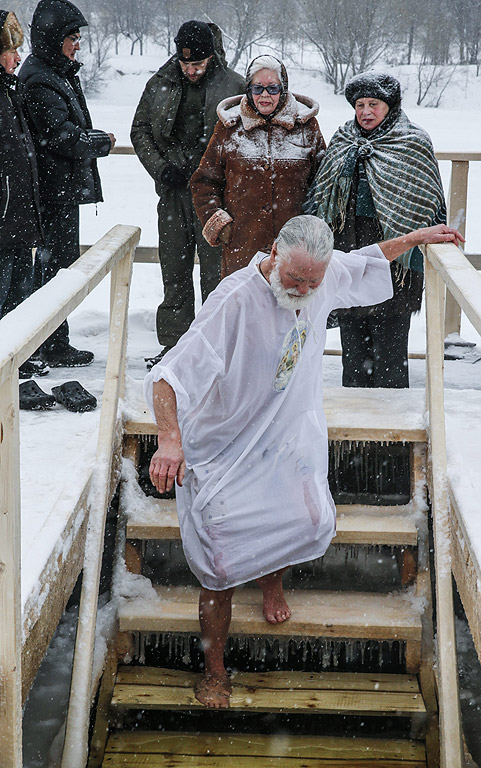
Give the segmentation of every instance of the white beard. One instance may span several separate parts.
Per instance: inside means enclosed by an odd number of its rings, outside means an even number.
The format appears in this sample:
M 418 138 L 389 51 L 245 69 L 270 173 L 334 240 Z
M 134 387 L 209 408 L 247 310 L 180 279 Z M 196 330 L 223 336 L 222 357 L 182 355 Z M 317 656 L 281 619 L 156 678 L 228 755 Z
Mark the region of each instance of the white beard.
M 302 295 L 294 288 L 287 290 L 282 284 L 279 273 L 279 264 L 276 264 L 270 274 L 269 279 L 270 285 L 277 302 L 280 307 L 288 310 L 297 311 L 302 309 L 308 306 L 314 297 L 318 288 L 312 288 L 308 289 L 308 293 Z

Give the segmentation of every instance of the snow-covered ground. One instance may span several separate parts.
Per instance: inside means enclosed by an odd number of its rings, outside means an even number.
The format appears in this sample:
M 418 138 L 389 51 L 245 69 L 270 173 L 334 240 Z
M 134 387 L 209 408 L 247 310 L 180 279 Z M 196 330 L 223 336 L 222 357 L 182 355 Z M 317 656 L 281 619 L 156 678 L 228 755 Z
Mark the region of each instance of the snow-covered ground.
M 34 414 L 22 412 L 21 419 L 23 591 L 25 596 L 31 592 L 47 555 L 52 538 L 62 524 L 52 513 L 56 500 L 67 493 L 74 495 L 92 460 L 100 408 L 89 414 L 72 414 L 58 406 L 51 412 Z M 142 245 L 156 245 L 156 198 L 152 181 L 134 156 L 114 156 L 99 161 L 105 201 L 97 206 L 83 206 L 81 213 L 81 239 L 83 243 L 93 243 L 115 224 L 135 224 L 142 228 Z M 404 104 L 409 117 L 428 130 L 438 151 L 479 151 L 479 128 L 481 113 L 480 84 L 470 74 L 465 80 L 465 87 L 453 90 L 439 109 L 417 108 L 411 90 L 407 93 Z M 110 77 L 101 92 L 89 101 L 94 126 L 116 133 L 118 144 L 128 145 L 131 120 L 146 81 L 166 57 L 160 54 L 141 57 L 118 56 L 110 61 Z M 94 365 L 84 369 L 54 371 L 38 382 L 45 391 L 66 380 L 77 379 L 101 401 L 103 376 L 107 352 L 109 287 L 106 279 L 71 316 L 71 335 L 74 346 L 95 351 Z M 155 310 L 162 298 L 162 283 L 159 266 L 138 264 L 134 268 L 129 319 L 128 376 L 137 381 L 145 375 L 144 357 L 159 351 L 155 331 Z M 352 110 L 343 97 L 333 95 L 318 74 L 291 67 L 289 71 L 291 90 L 312 96 L 320 102 L 319 123 L 327 141 L 339 124 L 352 117 Z M 477 213 L 481 199 L 481 163 L 473 164 L 470 172 L 467 235 L 467 251 L 481 253 L 481 218 Z M 448 389 L 481 389 L 481 362 L 447 361 L 445 378 Z M 46 687 L 33 710 L 30 722 L 41 722 L 44 737 L 49 720 L 57 720 L 43 706 L 51 695 Z M 332 386 L 341 385 L 340 357 L 326 356 L 324 370 L 325 384 Z M 413 319 L 410 343 L 411 351 L 424 351 L 424 314 L 420 314 Z M 40 750 L 33 746 L 25 763 L 28 768 L 48 766 L 47 747 L 44 743 Z M 424 387 L 424 360 L 410 360 L 411 386 Z M 481 345 L 478 335 L 463 317 L 462 336 Z M 67 644 L 67 630 L 57 638 L 54 654 L 57 662 Z M 33 429 L 44 429 L 42 451 L 30 438 Z M 328 347 L 339 347 L 338 330 L 328 333 Z M 449 176 L 449 163 L 442 163 L 442 172 L 447 192 Z M 400 77 L 408 85 L 414 75 L 406 70 Z M 479 702 L 480 691 L 471 691 L 474 703 Z

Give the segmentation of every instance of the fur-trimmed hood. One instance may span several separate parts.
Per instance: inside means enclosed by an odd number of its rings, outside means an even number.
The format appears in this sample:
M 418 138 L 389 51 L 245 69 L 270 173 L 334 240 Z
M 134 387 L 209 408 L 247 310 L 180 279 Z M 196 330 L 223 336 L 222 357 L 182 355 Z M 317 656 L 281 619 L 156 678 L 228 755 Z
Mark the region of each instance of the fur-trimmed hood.
M 265 126 L 266 122 L 283 127 L 288 130 L 292 130 L 296 123 L 305 124 L 319 113 L 319 104 L 311 98 L 289 92 L 287 100 L 283 107 L 268 121 L 262 116 L 255 112 L 249 104 L 246 95 L 229 97 L 220 102 L 217 108 L 217 114 L 222 123 L 227 127 L 232 127 L 241 119 L 244 130 L 249 131 L 255 128 Z

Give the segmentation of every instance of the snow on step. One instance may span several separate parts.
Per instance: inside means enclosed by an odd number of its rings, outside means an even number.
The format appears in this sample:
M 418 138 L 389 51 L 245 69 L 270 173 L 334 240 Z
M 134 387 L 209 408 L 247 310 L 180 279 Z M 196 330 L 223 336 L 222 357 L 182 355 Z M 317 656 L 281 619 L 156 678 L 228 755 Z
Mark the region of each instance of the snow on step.
M 296 711 L 296 713 L 342 713 L 372 715 L 409 715 L 425 713 L 425 706 L 415 675 L 377 675 L 358 673 L 309 673 L 284 671 L 267 673 L 251 673 L 239 672 L 232 678 L 233 690 L 231 698 L 231 709 L 276 712 Z M 198 675 L 186 671 L 131 666 L 119 668 L 112 700 L 113 706 L 147 709 L 204 709 L 194 696 L 193 687 Z
M 262 614 L 262 602 L 260 590 L 240 588 L 234 594 L 230 635 L 309 637 L 326 637 L 389 640 L 421 641 L 421 606 L 410 590 L 399 593 L 388 594 L 307 590 L 288 590 L 285 594 L 292 611 L 292 616 L 289 621 L 275 625 L 268 624 Z M 156 586 L 157 599 L 140 599 L 126 601 L 119 609 L 119 631 L 199 633 L 198 612 L 198 589 L 189 587 L 165 586 Z
M 339 387 L 324 389 L 324 410 L 327 420 L 329 440 L 355 440 L 424 442 L 426 438 L 424 411 L 425 394 L 423 389 L 364 389 Z M 141 403 L 140 398 L 135 398 L 135 404 L 126 415 L 125 434 L 142 434 L 157 435 L 157 429 L 153 422 L 149 411 Z
M 395 546 L 417 546 L 417 528 L 409 506 L 389 507 L 350 505 L 339 505 L 337 509 L 337 534 L 332 543 L 339 544 L 380 545 Z M 144 508 L 136 507 L 133 515 L 129 517 L 127 525 L 127 539 L 151 539 L 166 540 L 179 539 L 180 535 L 175 500 L 149 498 Z

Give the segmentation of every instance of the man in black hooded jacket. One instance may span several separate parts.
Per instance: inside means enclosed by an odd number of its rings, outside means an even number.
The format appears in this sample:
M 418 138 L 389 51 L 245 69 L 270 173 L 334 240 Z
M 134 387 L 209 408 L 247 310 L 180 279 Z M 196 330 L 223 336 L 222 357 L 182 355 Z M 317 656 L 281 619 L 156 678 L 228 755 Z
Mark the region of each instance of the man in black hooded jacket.
M 39 177 L 42 218 L 45 231 L 46 248 L 40 250 L 36 263 L 36 288 L 48 281 L 62 268 L 70 266 L 79 256 L 79 204 L 101 202 L 102 194 L 96 158 L 108 155 L 115 142 L 113 134 L 94 129 L 77 73 L 81 66 L 75 59 L 79 46 L 81 27 L 87 26 L 87 21 L 75 5 L 67 0 L 40 0 L 34 13 L 31 28 L 32 53 L 28 56 L 19 73 L 19 79 L 23 84 L 25 105 L 36 149 Z M 89 365 L 93 359 L 92 352 L 76 349 L 70 345 L 68 325 L 66 320 L 47 340 L 40 350 L 40 357 L 52 367 Z
M 202 234 L 202 227 L 196 215 L 188 182 L 198 166 L 218 119 L 216 109 L 219 102 L 228 96 L 242 94 L 245 89 L 244 78 L 226 66 L 220 29 L 215 25 L 193 20 L 181 25 L 175 38 L 176 52 L 148 81 L 136 111 L 131 130 L 131 139 L 139 159 L 154 180 L 159 197 L 158 212 L 159 252 L 164 291 L 163 302 L 158 306 L 156 319 L 158 340 L 164 349 L 155 357 L 146 359 L 148 369 L 179 340 L 194 318 L 194 298 L 193 271 L 195 250 L 199 258 L 202 299 L 204 301 L 220 280 L 220 247 L 209 247 Z

